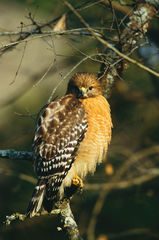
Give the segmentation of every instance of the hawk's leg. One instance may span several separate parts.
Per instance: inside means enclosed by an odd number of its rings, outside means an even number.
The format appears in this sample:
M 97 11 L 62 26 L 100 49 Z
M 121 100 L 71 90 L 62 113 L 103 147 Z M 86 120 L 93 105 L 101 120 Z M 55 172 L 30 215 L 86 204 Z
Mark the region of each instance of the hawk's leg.
M 67 199 L 72 197 L 77 191 L 80 191 L 81 192 L 83 188 L 84 184 L 83 186 L 83 182 L 82 179 L 78 176 L 77 175 L 73 178 L 72 183 L 73 184 L 69 187 L 65 188 L 65 198 L 67 198 Z

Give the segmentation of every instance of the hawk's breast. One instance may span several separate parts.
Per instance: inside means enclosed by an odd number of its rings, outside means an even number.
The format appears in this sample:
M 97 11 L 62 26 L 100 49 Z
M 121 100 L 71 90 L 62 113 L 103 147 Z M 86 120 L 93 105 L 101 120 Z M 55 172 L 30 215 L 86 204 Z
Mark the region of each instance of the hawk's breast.
M 112 123 L 111 119 L 109 103 L 107 101 L 103 96 L 97 96 L 99 97 L 92 98 L 80 99 L 84 107 L 86 113 L 88 125 L 87 131 L 85 136 L 83 140 L 80 144 L 79 148 L 77 152 L 77 155 L 73 164 L 72 167 L 68 173 L 68 176 L 66 176 L 66 185 L 70 185 L 71 183 L 70 181 L 76 174 L 83 178 L 85 177 L 88 172 L 94 173 L 97 163 L 101 163 L 104 159 L 107 151 L 108 145 L 111 139 L 111 133 Z M 69 181 L 69 184 L 67 184 L 67 181 Z

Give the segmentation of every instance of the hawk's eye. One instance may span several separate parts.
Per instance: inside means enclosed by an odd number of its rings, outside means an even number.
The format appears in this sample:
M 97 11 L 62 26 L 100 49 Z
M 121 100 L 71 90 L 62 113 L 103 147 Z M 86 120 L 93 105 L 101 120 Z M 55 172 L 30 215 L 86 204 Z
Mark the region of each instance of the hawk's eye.
M 93 88 L 93 86 L 91 86 L 87 89 L 92 90 Z

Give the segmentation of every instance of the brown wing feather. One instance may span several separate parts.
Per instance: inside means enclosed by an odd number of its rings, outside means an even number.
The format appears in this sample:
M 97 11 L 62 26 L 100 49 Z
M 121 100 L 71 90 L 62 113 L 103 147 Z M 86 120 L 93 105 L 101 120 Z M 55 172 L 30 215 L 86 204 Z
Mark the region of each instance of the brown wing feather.
M 33 216 L 40 210 L 42 203 L 47 212 L 52 210 L 53 201 L 56 199 L 59 188 L 63 180 L 71 167 L 74 160 L 80 143 L 84 137 L 87 130 L 87 123 L 85 111 L 83 106 L 81 102 L 71 95 L 67 95 L 55 101 L 50 103 L 46 108 L 40 117 L 34 139 L 33 148 L 35 155 L 34 167 L 39 179 L 34 191 L 32 198 L 29 204 L 28 211 L 28 216 Z M 43 179 L 42 185 L 40 179 Z
M 83 106 L 77 99 L 70 95 L 66 95 L 60 99 L 53 102 L 49 104 L 45 110 L 40 118 L 38 126 L 35 135 L 34 141 L 33 148 L 35 152 L 35 169 L 37 173 L 40 178 L 51 176 L 55 174 L 64 172 L 68 168 L 70 168 L 70 165 L 75 156 L 75 153 L 79 144 L 84 136 L 87 128 L 87 122 Z

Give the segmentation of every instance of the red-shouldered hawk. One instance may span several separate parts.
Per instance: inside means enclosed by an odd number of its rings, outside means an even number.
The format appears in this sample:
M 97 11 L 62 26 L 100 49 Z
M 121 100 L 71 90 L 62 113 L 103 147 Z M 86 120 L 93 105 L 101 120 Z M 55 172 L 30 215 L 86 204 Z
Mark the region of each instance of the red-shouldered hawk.
M 55 101 L 50 103 L 44 110 L 39 120 L 34 139 L 33 148 L 35 155 L 34 167 L 38 177 L 38 181 L 28 208 L 27 214 L 31 217 L 35 215 L 42 207 L 49 212 L 53 209 L 53 204 L 57 198 L 58 194 L 62 199 L 65 188 L 71 186 L 72 182 L 75 183 L 78 176 L 83 179 L 89 172 L 94 173 L 97 163 L 101 163 L 105 157 L 109 143 L 111 139 L 111 129 L 112 125 L 109 105 L 106 99 L 102 95 L 102 89 L 98 80 L 94 74 L 86 73 L 76 73 L 69 82 L 66 95 Z

